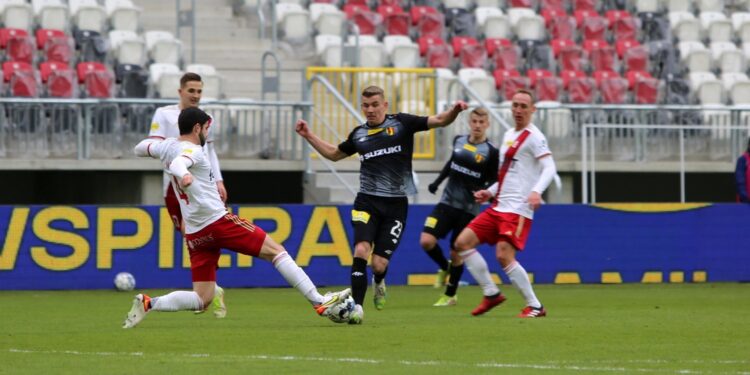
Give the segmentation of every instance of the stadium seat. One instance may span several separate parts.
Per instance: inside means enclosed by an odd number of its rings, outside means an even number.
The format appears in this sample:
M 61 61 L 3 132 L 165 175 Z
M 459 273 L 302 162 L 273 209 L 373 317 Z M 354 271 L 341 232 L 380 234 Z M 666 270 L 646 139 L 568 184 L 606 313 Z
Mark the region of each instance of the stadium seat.
M 635 82 L 634 89 L 634 104 L 657 104 L 659 100 L 659 90 L 660 80 L 653 78 L 642 78 Z
M 405 13 L 401 6 L 397 4 L 385 4 L 381 3 L 377 8 L 377 13 L 378 13 L 384 18 L 385 18 L 389 15 L 398 14 L 403 14 Z
M 45 87 L 47 96 L 55 98 L 73 98 L 77 96 L 76 87 L 77 89 L 75 72 L 69 68 L 67 69 L 57 69 L 50 72 L 47 78 Z
M 539 6 L 542 11 L 546 10 L 550 10 L 559 11 L 565 12 L 568 1 L 564 0 L 541 0 Z
M 46 42 L 49 38 L 56 37 L 64 37 L 66 36 L 65 32 L 61 30 L 47 29 L 40 28 L 36 30 L 35 34 L 36 38 L 36 43 L 37 49 L 43 49 Z
M 607 23 L 606 19 L 600 16 L 596 15 L 597 16 L 590 16 L 583 19 L 579 25 L 579 30 L 584 40 L 606 40 Z
M 734 34 L 731 21 L 722 13 L 718 12 L 712 12 L 701 12 L 699 18 L 703 29 L 710 42 L 728 42 L 734 40 Z
M 526 74 L 529 79 L 529 88 L 535 88 L 538 79 L 549 77 L 555 77 L 550 71 L 543 69 L 529 69 Z
M 597 6 L 597 1 L 593 0 L 574 0 L 573 3 L 573 8 L 577 11 L 581 10 L 590 11 L 596 12 L 597 11 L 596 4 Z
M 697 103 L 704 104 L 723 104 L 723 86 L 713 73 L 707 72 L 691 72 L 689 75 L 689 79 L 691 91 L 694 93 L 694 99 Z
M 79 83 L 84 83 L 86 76 L 95 72 L 107 72 L 107 68 L 104 64 L 97 62 L 81 62 L 76 67 L 78 78 Z
M 657 13 L 661 11 L 661 2 L 657 0 L 635 0 L 634 5 L 635 11 L 638 13 Z
M 443 38 L 445 21 L 443 14 L 433 13 L 425 13 L 421 15 L 417 24 L 417 34 L 421 36 L 433 36 L 439 38 Z
M 495 69 L 493 72 L 493 78 L 495 79 L 496 87 L 498 90 L 502 89 L 504 80 L 510 77 L 521 77 L 520 73 L 514 68 L 506 70 L 500 69 Z
M 156 63 L 164 63 L 176 65 L 179 65 L 181 60 L 181 55 L 182 43 L 173 36 L 170 32 L 162 31 L 148 31 L 144 33 L 146 45 L 151 60 Z
M 545 26 L 549 28 L 550 24 L 555 18 L 566 17 L 569 15 L 565 9 L 559 9 L 550 7 L 546 7 L 542 6 L 540 9 L 540 15 L 544 18 L 545 22 Z M 575 22 L 575 20 L 572 21 Z
M 681 42 L 688 41 L 701 41 L 702 37 L 702 30 L 700 21 L 697 20 L 693 14 L 686 12 L 670 12 L 668 15 L 674 36 Z
M 569 84 L 569 80 L 576 78 L 587 78 L 585 72 L 578 70 L 564 70 L 560 72 L 560 76 L 562 84 L 562 88 L 567 91 Z
M 74 43 L 70 37 L 66 36 L 54 36 L 54 37 L 47 39 L 43 48 L 43 55 L 45 60 L 65 63 L 70 64 L 75 56 Z
M 624 52 L 623 61 L 623 66 L 625 71 L 635 70 L 640 71 L 649 71 L 649 66 L 648 64 L 649 60 L 649 51 L 647 46 L 635 46 L 628 49 Z
M 340 36 L 332 35 L 317 35 L 315 38 L 315 44 L 316 54 L 324 66 L 337 66 L 341 65 L 342 41 Z
M 547 23 L 547 28 L 551 38 L 554 40 L 576 40 L 576 27 L 575 18 L 566 14 L 550 19 Z
M 18 71 L 29 72 L 33 73 L 34 71 L 33 67 L 31 64 L 23 62 L 7 61 L 2 64 L 3 68 L 3 79 L 5 82 L 9 82 L 14 72 Z
M 386 16 L 383 23 L 386 35 L 410 35 L 410 15 L 403 13 L 401 14 L 391 14 Z
M 438 44 L 446 44 L 443 38 L 432 36 L 420 36 L 417 41 L 419 47 L 420 55 L 425 56 L 428 48 L 433 45 Z
M 506 47 L 512 46 L 512 42 L 508 39 L 498 38 L 486 38 L 484 41 L 485 48 L 487 51 L 488 56 L 492 57 L 494 54 L 497 48 Z
M 24 1 L 18 2 L 6 2 L 2 10 L 2 23 L 4 28 L 15 29 L 21 29 L 28 32 L 32 31 L 34 18 L 32 6 Z
M 663 0 L 666 9 L 670 12 L 680 11 L 683 12 L 693 12 L 692 5 L 692 0 Z
M 179 68 L 179 67 L 173 64 L 159 63 L 154 63 L 149 66 L 149 74 L 150 80 L 157 90 L 160 82 L 163 75 L 168 75 L 172 77 L 176 75 L 182 75 L 182 73 Z M 174 93 L 160 92 L 160 94 L 165 95 L 176 95 L 176 90 Z M 176 87 L 179 88 L 179 83 Z
M 750 81 L 737 81 L 730 87 L 729 94 L 732 104 L 739 105 L 745 105 L 750 104 Z
M 103 62 L 107 59 L 108 43 L 98 32 L 89 30 L 78 30 L 74 32 L 74 36 L 76 44 L 76 49 L 80 49 L 80 54 L 79 58 L 84 61 L 96 61 Z
M 348 2 L 344 5 L 343 10 L 347 19 L 352 19 L 357 11 L 370 11 L 370 9 L 365 3 L 355 2 Z
M 590 66 L 593 71 L 605 70 L 610 71 L 614 71 L 618 70 L 616 65 L 617 63 L 616 52 L 614 48 L 610 46 L 603 46 L 605 47 L 598 48 L 591 50 L 589 54 Z
M 536 8 L 536 1 L 534 0 L 508 0 L 508 7 L 513 7 Z
M 618 77 L 611 77 L 600 80 L 599 89 L 601 97 L 601 102 L 604 104 L 627 104 L 628 80 Z
M 383 38 L 383 42 L 385 49 L 390 61 L 391 65 L 397 68 L 417 68 L 420 64 L 420 56 L 418 44 L 413 43 L 409 37 L 404 35 L 388 35 Z
M 343 29 L 346 15 L 334 5 L 325 3 L 314 3 L 309 6 L 310 17 L 314 27 L 317 31 L 319 35 L 330 35 L 341 36 Z
M 39 67 L 40 77 L 42 83 L 46 83 L 51 73 L 55 71 L 62 70 L 71 70 L 68 64 L 59 62 L 52 62 L 47 61 L 40 63 Z
M 476 21 L 476 23 L 479 29 L 483 29 L 487 19 L 492 16 L 503 16 L 504 14 L 500 8 L 492 7 L 478 7 L 474 10 L 474 14 Z
M 382 23 L 382 17 L 377 13 L 373 12 L 369 10 L 363 10 L 357 9 L 352 16 L 351 20 L 359 27 L 359 31 L 360 35 L 378 35 L 380 26 Z
M 175 99 L 179 97 L 178 90 L 180 87 L 180 80 L 184 72 L 179 70 L 175 71 L 163 71 L 155 76 L 159 77 L 155 80 L 153 79 L 154 75 L 153 64 L 149 66 L 151 77 L 152 77 L 151 81 L 154 86 L 154 91 L 157 96 L 161 98 L 171 98 Z
M 640 46 L 640 44 L 637 40 L 633 39 L 619 39 L 621 40 L 616 40 L 615 44 L 615 48 L 617 52 L 618 58 L 624 58 L 626 52 L 631 49 Z
M 4 28 L 0 28 L 0 49 L 5 49 L 7 46 L 8 38 L 16 36 L 25 36 L 29 34 L 24 30 L 20 29 Z
M 712 67 L 712 60 L 711 53 L 708 51 L 703 43 L 695 41 L 688 41 L 686 42 L 680 42 L 677 47 L 680 53 L 681 59 L 689 71 L 695 72 L 700 71 L 710 71 Z
M 359 62 L 359 66 L 366 67 L 381 67 L 385 65 L 385 51 L 382 43 L 377 41 L 376 37 L 366 38 L 366 35 L 365 35 L 360 37 Z M 350 34 L 348 44 L 350 45 L 354 45 L 354 36 Z
M 606 10 L 605 17 L 608 22 L 610 28 L 613 30 L 617 20 L 632 18 L 629 12 L 624 10 L 612 9 Z
M 279 31 L 283 36 L 283 40 L 291 44 L 299 45 L 308 43 L 311 38 L 312 26 L 309 13 L 306 9 L 295 9 L 293 10 L 284 11 L 282 18 L 278 21 L 280 24 Z M 286 5 L 284 4 L 277 4 L 277 8 L 280 5 Z M 285 4 L 289 6 L 293 4 Z
M 138 32 L 140 28 L 140 23 L 141 9 L 136 6 L 131 0 L 106 0 L 105 5 L 106 12 L 109 18 L 110 25 L 113 30 L 120 30 Z
M 695 0 L 695 4 L 700 12 L 724 12 L 724 0 Z
M 433 44 L 428 47 L 425 56 L 426 66 L 433 68 L 449 68 L 451 65 L 451 59 L 453 54 L 453 50 L 450 46 L 443 44 Z
M 456 57 L 458 57 L 463 47 L 467 45 L 479 45 L 476 39 L 472 37 L 456 36 L 451 41 L 451 45 L 453 49 L 454 55 Z
M 462 46 L 459 55 L 459 63 L 460 67 L 465 68 L 484 68 L 486 64 L 487 60 L 487 55 L 486 50 L 483 45 L 475 44 L 467 44 Z
M 725 91 L 730 91 L 733 85 L 738 82 L 743 81 L 750 81 L 750 79 L 747 74 L 743 73 L 721 73 L 720 79 L 724 87 Z
M 714 63 L 714 67 L 723 73 L 745 72 L 747 67 L 746 59 L 743 52 L 738 49 L 734 43 L 730 42 L 714 42 L 710 44 L 710 49 Z
M 750 12 L 736 12 L 731 15 L 731 19 L 734 31 L 741 43 L 750 42 Z
M 146 61 L 145 43 L 142 38 L 132 31 L 124 30 L 114 30 L 109 32 L 109 39 L 114 58 L 117 62 L 117 64 L 128 64 L 141 65 Z
M 610 71 L 595 71 L 593 74 L 593 78 L 595 79 L 597 87 L 600 87 L 603 80 L 613 78 L 622 78 L 616 72 Z
M 551 76 L 545 76 L 536 78 L 535 84 L 532 84 L 535 90 L 536 99 L 539 101 L 554 101 L 559 102 L 562 89 L 562 83 L 560 78 Z
M 565 48 L 571 46 L 577 46 L 577 45 L 571 38 L 570 40 L 564 39 L 553 39 L 550 43 L 550 45 L 552 49 L 554 57 L 557 58 L 559 54 L 560 51 Z
M 487 39 L 507 39 L 511 38 L 513 34 L 510 22 L 506 15 L 492 14 L 494 15 L 489 15 L 484 19 L 484 23 L 479 27 L 482 35 Z
M 494 78 L 488 75 L 484 69 L 472 68 L 463 68 L 458 70 L 458 79 L 464 82 L 476 92 L 482 100 L 488 101 L 492 101 L 496 98 L 495 82 Z
M 637 82 L 643 79 L 648 79 L 653 78 L 649 72 L 645 71 L 629 71 L 624 75 L 628 82 L 628 89 L 633 90 Z
M 85 79 L 83 84 L 84 96 L 88 98 L 109 98 L 113 97 L 114 91 L 114 79 L 111 72 L 106 70 L 102 71 L 93 71 L 85 75 Z
M 501 88 L 499 91 L 500 99 L 502 101 L 507 101 L 511 100 L 516 91 L 520 89 L 530 89 L 530 83 L 528 77 L 516 76 L 508 76 L 510 77 L 505 77 L 502 83 Z
M 414 26 L 418 25 L 421 19 L 427 14 L 438 14 L 438 11 L 434 7 L 428 6 L 412 6 L 410 10 L 410 14 L 412 22 Z
M 494 69 L 507 70 L 512 70 L 516 69 L 519 65 L 519 52 L 516 46 L 509 45 L 507 46 L 500 46 L 494 49 L 491 59 L 494 67 Z
M 35 53 L 36 50 L 34 41 L 27 35 L 11 35 L 6 41 L 6 56 L 7 60 L 14 61 L 33 63 L 36 54 Z
M 39 96 L 39 88 L 35 73 L 33 71 L 21 70 L 16 70 L 11 73 L 10 80 L 10 86 L 9 95 L 13 97 L 28 97 L 35 98 Z
M 444 9 L 461 9 L 468 10 L 471 6 L 471 1 L 469 0 L 441 0 Z
M 508 8 L 506 13 L 510 22 L 512 30 L 517 33 L 517 28 L 518 24 L 522 18 L 527 17 L 534 17 L 538 14 L 532 9 L 524 7 L 514 8 L 510 7 L 512 8 Z
M 104 30 L 107 19 L 106 10 L 98 2 L 97 0 L 70 0 L 68 2 L 73 23 L 79 30 L 88 30 L 95 31 L 101 34 Z
M 576 71 L 580 71 L 584 69 L 585 62 L 584 53 L 583 49 L 577 45 L 573 45 L 562 48 L 560 51 L 559 49 L 557 60 L 560 71 L 571 70 Z
M 613 34 L 613 41 L 628 40 L 636 40 L 638 36 L 638 31 L 640 28 L 640 24 L 639 20 L 633 17 L 628 17 L 624 18 L 617 18 L 611 21 L 612 23 L 611 27 Z
M 68 30 L 68 21 L 69 17 L 67 4 L 63 3 L 62 0 L 32 0 L 32 6 L 38 24 L 41 29 L 64 30 Z
M 515 34 L 519 40 L 535 40 L 540 41 L 546 39 L 546 31 L 543 18 L 535 15 L 533 16 L 524 16 L 519 20 L 515 30 Z
M 603 40 L 584 40 L 583 43 L 583 47 L 585 51 L 589 53 L 593 50 L 596 49 L 603 48 L 610 45 L 605 41 Z

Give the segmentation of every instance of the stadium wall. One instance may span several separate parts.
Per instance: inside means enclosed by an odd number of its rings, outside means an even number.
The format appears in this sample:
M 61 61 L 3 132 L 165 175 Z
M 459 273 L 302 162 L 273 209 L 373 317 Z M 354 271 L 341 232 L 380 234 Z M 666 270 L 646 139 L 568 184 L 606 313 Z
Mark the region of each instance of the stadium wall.
M 622 204 L 593 206 L 573 205 L 547 205 L 538 212 L 526 250 L 519 257 L 535 283 L 667 283 L 750 281 L 750 233 L 747 229 L 750 205 L 726 204 Z M 159 206 L 113 207 L 109 206 L 0 206 L 0 290 L 79 289 L 110 289 L 116 272 L 129 271 L 135 275 L 139 288 L 190 288 L 189 266 L 181 238 L 175 232 L 165 209 Z M 232 210 L 258 224 L 283 244 L 318 285 L 345 285 L 349 283 L 352 231 L 348 222 L 351 206 L 282 205 L 278 206 L 231 206 Z M 418 245 L 419 232 L 432 206 L 413 205 L 410 211 L 401 246 L 394 256 L 388 275 L 389 284 L 427 285 L 434 281 L 435 266 Z M 284 280 L 268 262 L 228 253 L 221 257 L 220 283 L 227 287 L 265 287 L 286 286 Z M 496 276 L 501 273 L 491 248 L 484 245 L 481 249 Z

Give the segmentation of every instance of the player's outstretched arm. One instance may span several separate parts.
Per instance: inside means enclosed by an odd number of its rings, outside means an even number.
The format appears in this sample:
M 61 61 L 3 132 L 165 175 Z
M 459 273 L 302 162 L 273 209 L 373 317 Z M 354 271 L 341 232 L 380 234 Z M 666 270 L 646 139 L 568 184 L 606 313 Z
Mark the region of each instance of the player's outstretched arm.
M 427 122 L 428 128 L 444 127 L 451 124 L 463 110 L 467 110 L 468 106 L 465 102 L 461 101 L 457 101 L 451 108 L 445 111 L 433 116 L 429 116 Z
M 327 159 L 334 161 L 338 161 L 348 156 L 345 153 L 339 150 L 338 147 L 320 138 L 311 131 L 306 121 L 299 119 L 295 126 L 295 131 L 301 136 L 316 150 Z
M 136 156 L 141 157 L 151 157 L 157 159 L 160 157 L 160 147 L 158 147 L 161 143 L 163 139 L 153 138 L 147 138 L 138 143 L 134 148 L 134 152 Z

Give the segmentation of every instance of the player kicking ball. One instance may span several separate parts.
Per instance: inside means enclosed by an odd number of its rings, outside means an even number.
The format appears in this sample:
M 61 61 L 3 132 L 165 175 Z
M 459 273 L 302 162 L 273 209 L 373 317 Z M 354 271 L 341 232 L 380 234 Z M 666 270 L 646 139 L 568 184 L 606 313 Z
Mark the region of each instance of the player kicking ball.
M 227 211 L 216 187 L 209 160 L 203 150 L 210 124 L 210 117 L 203 111 L 197 108 L 188 108 L 181 111 L 178 120 L 180 135 L 178 139 L 170 138 L 163 140 L 150 138 L 142 141 L 134 148 L 137 156 L 157 158 L 161 160 L 172 177 L 172 185 L 179 202 L 185 225 L 185 236 L 189 250 L 193 287 L 193 291 L 175 291 L 162 296 L 152 297 L 145 294 L 136 295 L 122 328 L 136 327 L 150 311 L 189 311 L 202 310 L 212 302 L 216 288 L 216 272 L 221 248 L 271 261 L 289 284 L 297 289 L 312 305 L 318 315 L 328 316 L 332 308 L 346 299 L 352 292 L 348 288 L 338 292 L 321 295 L 306 273 L 298 266 L 282 245 L 278 244 L 259 227 Z

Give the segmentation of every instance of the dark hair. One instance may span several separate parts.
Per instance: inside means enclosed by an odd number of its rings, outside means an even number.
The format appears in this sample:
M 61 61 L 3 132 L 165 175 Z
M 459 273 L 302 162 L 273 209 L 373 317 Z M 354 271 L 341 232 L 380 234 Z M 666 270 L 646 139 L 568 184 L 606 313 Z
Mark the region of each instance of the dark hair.
M 372 85 L 374 86 L 369 86 L 362 91 L 362 96 L 368 98 L 378 95 L 379 95 L 384 98 L 384 91 L 382 88 Z
M 514 96 L 517 94 L 525 94 L 529 96 L 531 100 L 531 104 L 533 105 L 535 101 L 535 97 L 533 93 L 530 90 L 521 88 L 516 90 L 513 95 Z
M 202 82 L 202 80 L 201 76 L 196 73 L 188 72 L 183 75 L 180 79 L 180 88 L 183 88 L 188 82 L 193 81 Z
M 203 125 L 210 120 L 210 116 L 200 109 L 195 107 L 191 107 L 182 110 L 179 115 L 178 120 L 178 124 L 180 132 L 180 135 L 183 135 L 191 133 L 193 128 L 197 124 Z

